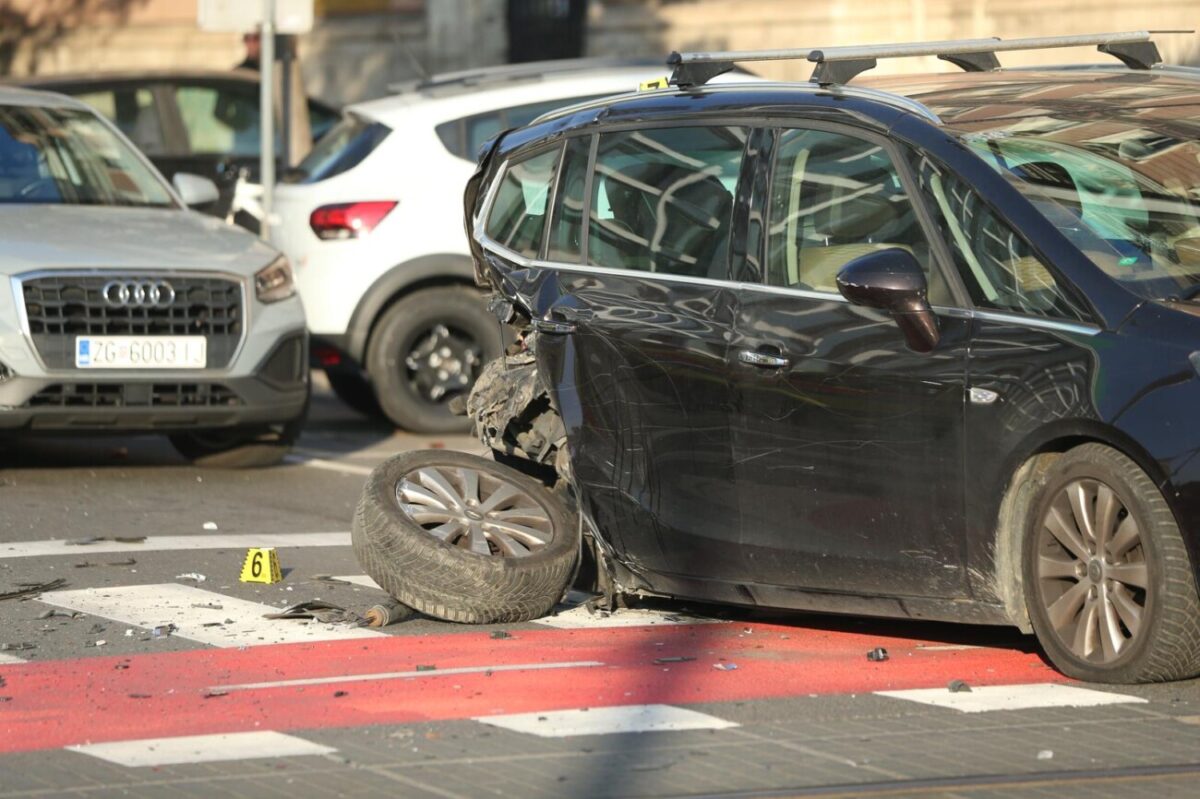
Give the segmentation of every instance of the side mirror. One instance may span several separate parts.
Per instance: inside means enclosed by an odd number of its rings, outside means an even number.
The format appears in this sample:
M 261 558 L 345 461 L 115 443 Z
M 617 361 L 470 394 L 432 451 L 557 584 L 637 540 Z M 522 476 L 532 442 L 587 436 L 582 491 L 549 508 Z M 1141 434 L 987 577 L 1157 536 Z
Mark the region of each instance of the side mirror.
M 220 199 L 220 192 L 214 182 L 207 178 L 197 175 L 186 173 L 176 173 L 172 180 L 174 187 L 186 206 L 193 208 L 214 203 Z
M 854 259 L 841 268 L 836 279 L 840 292 L 850 303 L 891 313 L 905 337 L 908 347 L 917 352 L 929 352 L 936 346 L 940 338 L 937 321 L 927 300 L 927 283 L 921 266 L 911 253 L 901 248 L 889 248 L 869 253 Z

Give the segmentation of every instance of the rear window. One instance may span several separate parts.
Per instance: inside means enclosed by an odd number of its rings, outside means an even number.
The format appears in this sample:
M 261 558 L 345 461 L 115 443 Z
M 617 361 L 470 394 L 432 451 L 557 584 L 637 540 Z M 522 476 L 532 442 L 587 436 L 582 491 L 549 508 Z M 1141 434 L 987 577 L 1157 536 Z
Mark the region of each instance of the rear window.
M 386 125 L 350 115 L 333 127 L 313 148 L 297 167 L 287 171 L 282 181 L 288 183 L 310 184 L 328 179 L 352 169 L 369 156 L 392 131 Z
M 443 144 L 450 153 L 464 159 L 474 161 L 482 145 L 500 131 L 524 126 L 543 114 L 568 106 L 601 98 L 608 95 L 586 95 L 582 96 L 545 101 L 473 115 L 446 122 L 436 127 L 436 132 Z

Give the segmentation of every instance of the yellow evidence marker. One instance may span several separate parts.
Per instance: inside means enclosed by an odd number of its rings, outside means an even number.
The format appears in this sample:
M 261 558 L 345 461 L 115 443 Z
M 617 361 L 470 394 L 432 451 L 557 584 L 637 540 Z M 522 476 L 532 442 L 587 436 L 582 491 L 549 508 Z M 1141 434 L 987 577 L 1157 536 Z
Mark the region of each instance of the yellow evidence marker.
M 639 84 L 639 91 L 645 91 L 668 88 L 669 86 L 669 77 L 663 77 L 652 80 L 644 81 Z
M 282 581 L 282 576 L 277 553 L 274 547 L 268 548 L 249 548 L 240 576 L 240 581 L 270 584 Z

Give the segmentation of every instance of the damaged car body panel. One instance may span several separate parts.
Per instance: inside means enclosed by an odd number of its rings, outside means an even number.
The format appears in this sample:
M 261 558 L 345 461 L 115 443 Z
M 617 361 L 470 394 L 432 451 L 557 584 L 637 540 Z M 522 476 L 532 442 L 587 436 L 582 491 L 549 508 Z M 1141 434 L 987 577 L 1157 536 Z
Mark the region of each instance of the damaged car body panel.
M 480 277 L 515 309 L 513 322 L 537 346 L 523 357 L 512 390 L 473 405 L 504 409 L 487 418 L 485 442 L 503 442 L 506 419 L 518 419 L 523 396 L 546 398 L 561 421 L 574 499 L 608 551 L 621 590 L 773 607 L 1030 626 L 1020 574 L 1026 506 L 1007 519 L 1002 504 L 1028 459 L 1096 441 L 1126 454 L 1163 489 L 1196 565 L 1200 439 L 1190 433 L 1170 444 L 1170 422 L 1200 399 L 1191 351 L 1200 348 L 1200 324 L 1193 312 L 1137 296 L 1102 272 L 1052 218 L 939 122 L 894 99 L 809 86 L 658 92 L 570 111 L 504 136 L 481 167 L 480 187 L 468 206 Z M 938 341 L 930 352 L 915 351 L 897 323 L 897 311 L 851 303 L 838 290 L 837 271 L 855 258 L 901 249 L 922 269 Z M 1012 263 L 1012 286 L 989 285 L 979 260 Z

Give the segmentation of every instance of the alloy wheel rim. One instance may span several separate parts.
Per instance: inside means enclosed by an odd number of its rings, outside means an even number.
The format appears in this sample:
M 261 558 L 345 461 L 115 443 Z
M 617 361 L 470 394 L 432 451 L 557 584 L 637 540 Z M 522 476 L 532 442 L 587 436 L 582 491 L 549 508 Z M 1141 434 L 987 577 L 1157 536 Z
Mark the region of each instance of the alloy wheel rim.
M 485 471 L 459 466 L 426 466 L 408 473 L 396 483 L 395 492 L 401 511 L 434 537 L 451 545 L 480 555 L 519 558 L 535 554 L 554 540 L 555 530 L 548 511 L 530 493 Z
M 421 398 L 430 403 L 440 403 L 457 393 L 469 391 L 482 362 L 482 349 L 472 338 L 460 332 L 451 330 L 447 325 L 438 323 L 418 336 L 404 360 L 406 375 L 411 386 Z
M 1048 621 L 1059 641 L 1079 659 L 1096 664 L 1111 664 L 1129 651 L 1147 626 L 1151 587 L 1145 547 L 1138 523 L 1116 492 L 1108 485 L 1096 479 L 1078 479 L 1064 486 L 1050 503 L 1040 525 L 1035 556 L 1039 596 Z

